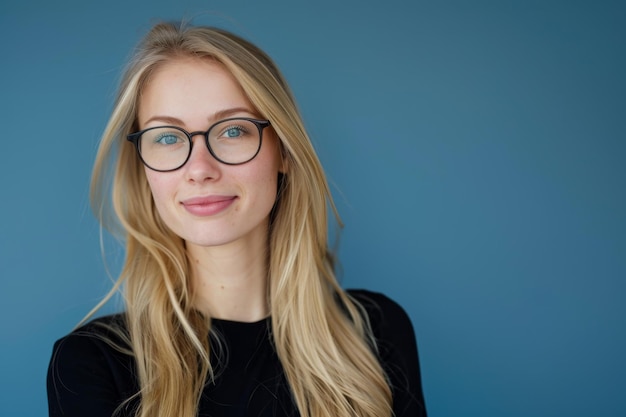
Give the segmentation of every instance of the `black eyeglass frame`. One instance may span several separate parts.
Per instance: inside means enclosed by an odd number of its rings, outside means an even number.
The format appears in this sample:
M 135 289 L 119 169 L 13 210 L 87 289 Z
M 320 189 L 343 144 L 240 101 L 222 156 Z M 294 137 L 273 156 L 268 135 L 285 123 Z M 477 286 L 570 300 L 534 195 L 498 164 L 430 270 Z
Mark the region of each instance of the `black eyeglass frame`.
M 127 140 L 134 144 L 135 148 L 140 159 L 145 166 L 152 170 L 159 172 L 169 172 L 177 170 L 181 168 L 186 164 L 190 157 L 193 149 L 193 137 L 200 135 L 204 136 L 204 142 L 211 155 L 218 161 L 227 165 L 241 165 L 251 161 L 257 156 L 261 148 L 263 140 L 263 130 L 271 124 L 269 120 L 241 117 L 234 117 L 217 121 L 205 131 L 199 131 L 189 132 L 178 126 L 169 125 L 155 126 L 133 133 L 127 135 Z M 225 122 L 235 120 L 245 120 L 251 122 L 257 127 L 259 134 L 259 142 L 257 150 L 252 157 L 242 162 L 233 163 L 224 161 L 215 154 L 209 143 L 209 133 L 214 127 Z M 190 146 L 188 154 L 184 161 L 180 165 L 175 168 L 169 169 L 156 169 L 148 164 L 143 158 L 141 152 L 140 139 L 143 134 L 148 131 L 163 128 L 172 128 L 184 133 L 190 142 Z

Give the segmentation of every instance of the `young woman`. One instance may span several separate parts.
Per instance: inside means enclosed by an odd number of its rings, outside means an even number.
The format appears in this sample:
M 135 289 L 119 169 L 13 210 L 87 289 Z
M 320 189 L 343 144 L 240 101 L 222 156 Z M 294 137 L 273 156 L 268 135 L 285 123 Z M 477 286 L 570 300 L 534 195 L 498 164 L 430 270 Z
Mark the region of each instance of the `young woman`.
M 327 247 L 327 206 L 334 208 L 324 173 L 306 133 L 289 88 L 272 60 L 254 45 L 230 33 L 212 28 L 157 24 L 141 43 L 123 78 L 116 104 L 100 145 L 92 182 L 92 204 L 101 222 L 126 241 L 126 260 L 114 291 L 123 285 L 126 306 L 125 313 L 93 320 L 55 343 L 47 378 L 50 416 L 137 416 L 141 417 L 260 416 L 346 417 L 351 416 L 426 416 L 415 339 L 409 318 L 397 304 L 379 293 L 342 290 L 335 279 L 332 257 Z

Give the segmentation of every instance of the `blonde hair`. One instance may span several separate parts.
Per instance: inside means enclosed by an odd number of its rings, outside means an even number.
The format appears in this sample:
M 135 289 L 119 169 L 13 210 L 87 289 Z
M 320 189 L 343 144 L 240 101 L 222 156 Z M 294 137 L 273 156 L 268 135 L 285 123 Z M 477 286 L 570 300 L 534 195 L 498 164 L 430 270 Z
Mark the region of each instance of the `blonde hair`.
M 223 30 L 161 23 L 154 27 L 139 46 L 123 77 L 114 109 L 101 141 L 93 172 L 91 197 L 94 210 L 103 225 L 125 240 L 126 258 L 119 278 L 104 302 L 119 288 L 124 287 L 128 339 L 136 361 L 140 389 L 137 416 L 194 417 L 205 382 L 216 375 L 210 361 L 210 349 L 219 350 L 219 343 L 210 334 L 210 320 L 193 308 L 189 266 L 183 240 L 166 227 L 156 211 L 142 165 L 132 146 L 124 138 L 136 128 L 138 98 L 154 70 L 164 63 L 184 56 L 219 61 L 235 78 L 260 115 L 269 120 L 279 139 L 288 170 L 282 179 L 278 199 L 271 215 L 269 251 L 269 289 L 273 341 L 296 404 L 303 417 L 391 416 L 391 389 L 378 359 L 374 340 L 363 308 L 340 288 L 336 280 L 327 241 L 328 206 L 336 213 L 323 170 L 306 132 L 290 90 L 276 66 L 266 54 L 249 42 Z

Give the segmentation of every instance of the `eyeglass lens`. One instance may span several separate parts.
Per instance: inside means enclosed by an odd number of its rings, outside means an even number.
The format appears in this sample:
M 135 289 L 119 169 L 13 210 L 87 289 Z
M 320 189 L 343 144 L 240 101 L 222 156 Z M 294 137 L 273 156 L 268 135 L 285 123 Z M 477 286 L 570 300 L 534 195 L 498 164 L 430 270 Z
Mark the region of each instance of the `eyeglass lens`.
M 246 162 L 253 158 L 259 150 L 260 142 L 260 129 L 254 122 L 244 119 L 231 119 L 219 122 L 211 127 L 208 133 L 208 143 L 210 151 L 220 161 L 229 164 L 238 164 Z M 139 149 L 141 157 L 148 166 L 157 170 L 171 170 L 179 168 L 186 162 L 191 152 L 192 140 L 183 129 L 169 126 L 147 129 L 141 136 L 139 142 Z

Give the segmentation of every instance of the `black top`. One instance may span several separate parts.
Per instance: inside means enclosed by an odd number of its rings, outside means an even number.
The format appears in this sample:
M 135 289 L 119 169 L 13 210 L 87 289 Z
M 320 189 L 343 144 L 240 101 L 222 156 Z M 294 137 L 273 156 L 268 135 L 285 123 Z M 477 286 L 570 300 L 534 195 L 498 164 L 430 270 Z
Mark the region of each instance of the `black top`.
M 75 417 L 110 417 L 120 404 L 138 391 L 134 358 L 120 352 L 103 340 L 102 336 L 120 342 L 97 323 L 111 324 L 124 322 L 120 314 L 94 320 L 55 343 L 47 377 L 49 412 L 50 417 L 64 416 Z M 219 367 L 215 382 L 206 384 L 200 402 L 198 416 L 242 416 L 299 416 L 270 337 L 271 320 L 267 319 L 251 323 L 212 319 L 212 329 L 218 333 L 226 348 L 222 357 L 227 366 Z M 399 305 L 382 294 L 361 290 L 353 290 L 348 292 L 362 303 L 368 313 L 377 342 L 381 362 L 392 384 L 394 416 L 426 416 L 415 337 L 409 317 Z M 119 416 L 132 416 L 137 402 L 130 401 Z

